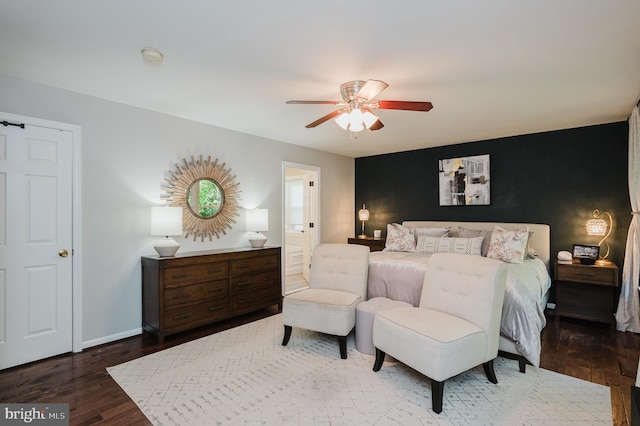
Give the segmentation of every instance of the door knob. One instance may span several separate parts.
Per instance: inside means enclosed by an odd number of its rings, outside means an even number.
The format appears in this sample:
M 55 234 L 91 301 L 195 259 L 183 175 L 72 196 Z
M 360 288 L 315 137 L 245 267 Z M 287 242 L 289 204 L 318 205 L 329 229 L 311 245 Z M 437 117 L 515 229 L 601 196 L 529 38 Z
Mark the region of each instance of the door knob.
M 59 256 L 62 257 L 67 257 L 68 255 L 68 251 L 65 249 L 63 249 L 59 251 Z

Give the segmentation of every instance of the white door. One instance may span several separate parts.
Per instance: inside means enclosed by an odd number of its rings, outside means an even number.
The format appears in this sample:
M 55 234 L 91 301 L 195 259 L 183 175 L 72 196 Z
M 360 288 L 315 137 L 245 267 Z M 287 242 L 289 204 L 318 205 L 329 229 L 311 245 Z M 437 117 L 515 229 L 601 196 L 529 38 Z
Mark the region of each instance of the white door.
M 305 247 L 303 247 L 303 278 L 309 283 L 309 276 L 312 252 L 317 242 L 317 230 L 319 225 L 315 207 L 317 196 L 317 174 L 308 170 L 304 177 L 303 209 L 304 209 L 303 215 L 305 220 L 305 232 L 307 236 Z
M 303 180 L 302 206 L 303 210 L 302 229 L 302 237 L 299 243 L 302 249 L 302 272 L 305 282 L 309 283 L 309 271 L 313 249 L 319 242 L 320 228 L 320 205 L 319 200 L 320 176 L 320 167 L 291 163 L 283 163 L 283 189 L 286 185 L 287 177 L 295 177 Z M 289 208 L 286 193 L 283 198 L 284 225 L 283 246 L 283 250 L 286 258 L 288 241 L 287 234 L 287 219 L 290 215 L 286 212 Z M 284 286 L 285 295 L 291 289 L 287 285 L 287 280 L 285 275 Z M 296 280 L 294 287 L 299 284 Z
M 0 222 L 0 369 L 72 351 L 72 169 L 73 139 L 70 131 L 27 125 L 23 128 L 0 125 L 0 211 L 2 215 Z

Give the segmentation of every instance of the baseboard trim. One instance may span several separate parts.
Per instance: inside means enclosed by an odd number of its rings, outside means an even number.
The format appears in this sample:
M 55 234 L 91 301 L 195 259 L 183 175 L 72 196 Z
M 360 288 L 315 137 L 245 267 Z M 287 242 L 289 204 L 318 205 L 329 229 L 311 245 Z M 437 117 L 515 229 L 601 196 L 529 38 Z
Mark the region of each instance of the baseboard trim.
M 95 346 L 113 342 L 119 340 L 137 335 L 142 334 L 142 327 L 135 329 L 103 337 L 96 339 L 82 342 L 82 348 L 85 349 Z

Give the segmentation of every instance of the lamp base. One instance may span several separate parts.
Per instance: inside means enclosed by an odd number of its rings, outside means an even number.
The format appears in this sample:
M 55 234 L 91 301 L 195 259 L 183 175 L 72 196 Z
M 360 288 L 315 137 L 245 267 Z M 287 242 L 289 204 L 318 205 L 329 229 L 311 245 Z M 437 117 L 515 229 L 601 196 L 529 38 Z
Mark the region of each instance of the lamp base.
M 362 239 L 366 239 L 367 237 L 367 235 L 363 234 L 361 234 L 357 236 L 357 238 Z
M 267 239 L 263 234 L 259 233 L 255 233 L 254 235 L 253 233 L 249 239 L 250 245 L 254 248 L 260 248 L 264 246 L 267 240 Z
M 173 257 L 180 247 L 180 245 L 173 239 L 167 236 L 158 240 L 154 244 L 154 248 L 158 254 L 162 257 Z

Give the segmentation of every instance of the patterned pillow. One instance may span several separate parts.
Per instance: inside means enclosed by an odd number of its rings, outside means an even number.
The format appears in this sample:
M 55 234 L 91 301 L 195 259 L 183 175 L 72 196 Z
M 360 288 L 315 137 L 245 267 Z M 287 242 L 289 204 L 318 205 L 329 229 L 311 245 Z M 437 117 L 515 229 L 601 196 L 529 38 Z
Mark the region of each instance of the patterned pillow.
M 416 227 L 414 232 L 416 239 L 420 236 L 441 237 L 448 237 L 451 229 L 451 227 L 432 228 L 428 228 Z
M 475 255 L 480 256 L 483 239 L 483 237 L 463 238 L 436 237 L 422 236 L 418 236 L 418 241 L 416 247 L 416 252 L 433 253 L 444 252 L 469 255 Z
M 487 257 L 503 261 L 509 263 L 522 263 L 526 253 L 529 234 L 528 227 L 519 228 L 513 231 L 509 231 L 496 225 L 493 229 Z
M 416 240 L 414 236 L 413 229 L 405 227 L 397 223 L 387 224 L 387 233 L 384 251 L 390 251 L 411 252 L 415 251 Z
M 481 256 L 487 256 L 488 251 L 491 238 L 492 231 L 486 230 L 479 230 L 469 229 L 462 227 L 458 227 L 458 236 L 465 238 L 470 238 L 482 236 L 484 238 L 481 250 Z

